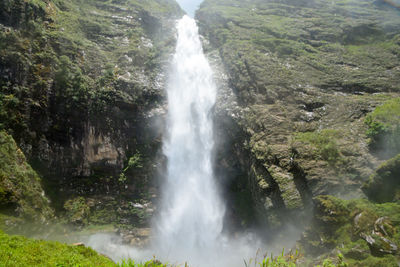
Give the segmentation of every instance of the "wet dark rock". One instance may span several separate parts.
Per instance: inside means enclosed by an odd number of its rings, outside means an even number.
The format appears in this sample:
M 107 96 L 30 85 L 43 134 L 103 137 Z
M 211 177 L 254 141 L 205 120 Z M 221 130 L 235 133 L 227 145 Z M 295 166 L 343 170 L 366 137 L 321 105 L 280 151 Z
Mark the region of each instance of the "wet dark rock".
M 369 257 L 369 251 L 359 247 L 360 246 L 352 248 L 350 250 L 346 252 L 344 256 L 347 258 L 358 260 L 363 260 Z
M 121 236 L 124 243 L 139 248 L 144 248 L 149 245 L 151 237 L 151 229 L 147 228 L 135 228 L 131 229 L 119 229 L 118 232 L 120 236 Z
M 400 154 L 395 157 L 385 162 L 370 176 L 369 180 L 363 185 L 363 189 L 371 200 L 375 201 L 380 203 L 385 202 L 395 201 L 399 199 L 400 185 Z

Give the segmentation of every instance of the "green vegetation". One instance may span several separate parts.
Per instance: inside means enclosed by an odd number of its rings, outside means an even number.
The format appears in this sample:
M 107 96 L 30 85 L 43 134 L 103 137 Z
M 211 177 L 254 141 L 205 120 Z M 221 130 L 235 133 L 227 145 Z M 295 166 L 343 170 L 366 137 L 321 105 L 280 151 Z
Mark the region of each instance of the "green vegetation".
M 78 225 L 87 224 L 88 222 L 88 218 L 90 214 L 90 208 L 86 203 L 86 201 L 84 197 L 76 197 L 65 202 L 64 207 L 66 211 L 65 217 L 67 218 L 69 223 L 78 224 Z
M 255 260 L 251 259 L 248 262 L 244 261 L 245 266 L 248 267 L 254 266 L 255 267 L 288 267 L 305 266 L 328 267 L 346 267 L 350 266 L 344 261 L 344 257 L 340 252 L 337 256 L 337 259 L 333 259 L 329 258 L 323 260 L 322 265 L 314 265 L 311 263 L 306 263 L 303 255 L 297 250 L 293 253 L 292 251 L 289 253 L 285 254 L 283 249 L 281 254 L 277 256 L 270 255 L 270 256 L 266 255 L 261 261 L 256 259 Z
M 319 158 L 328 162 L 333 165 L 335 165 L 341 162 L 342 158 L 339 146 L 338 147 L 337 141 L 341 136 L 340 131 L 331 129 L 324 129 L 324 130 L 313 132 L 297 133 L 294 138 L 294 142 L 300 142 L 311 146 L 313 158 Z
M 74 0 L 54 1 L 28 0 L 30 1 L 10 0 L 0 3 L 1 24 L 0 37 L 0 61 L 4 74 L 0 79 L 0 129 L 5 129 L 14 135 L 18 143 L 26 133 L 35 130 L 41 133 L 40 129 L 34 129 L 27 127 L 34 119 L 29 116 L 26 106 L 36 109 L 42 120 L 53 120 L 50 132 L 56 134 L 67 134 L 67 128 L 76 127 L 75 122 L 90 117 L 95 117 L 110 111 L 117 102 L 139 102 L 144 106 L 146 101 L 138 98 L 143 96 L 142 90 L 147 86 L 135 80 L 123 81 L 117 77 L 126 77 L 143 72 L 152 83 L 160 69 L 160 62 L 165 54 L 161 51 L 173 48 L 165 43 L 171 41 L 151 27 L 159 24 L 160 19 L 167 16 L 176 16 L 181 13 L 178 5 L 172 1 L 110 1 L 88 1 L 82 2 Z M 145 27 L 142 23 L 142 16 L 148 16 L 149 23 L 156 25 Z M 50 108 L 51 118 L 42 117 Z M 24 140 L 30 142 L 35 140 Z
M 400 219 L 399 217 L 400 205 L 395 203 L 373 204 L 365 200 L 351 200 L 347 201 L 338 199 L 331 196 L 319 196 L 314 199 L 315 204 L 314 219 L 310 228 L 305 233 L 300 242 L 302 247 L 308 255 L 327 255 L 332 249 L 336 248 L 343 254 L 345 262 L 352 266 L 396 266 L 398 260 L 397 251 L 395 247 L 399 245 L 400 235 Z
M 331 259 L 328 259 L 324 260 L 322 265 L 318 265 L 317 267 L 346 267 L 350 266 L 344 261 L 344 258 L 342 254 L 340 253 L 339 252 L 338 257 L 337 264 L 334 264 Z
M 296 267 L 296 263 L 301 257 L 297 250 L 295 254 L 290 253 L 287 255 L 284 254 L 284 249 L 281 254 L 282 255 L 274 256 L 271 254 L 270 256 L 265 256 L 259 263 L 257 259 L 253 261 L 253 259 L 249 260 L 249 262 L 244 262 L 246 267 L 250 267 L 253 263 L 255 265 L 253 266 L 266 267 Z
M 90 248 L 79 245 L 68 245 L 57 242 L 30 239 L 20 236 L 10 236 L 0 231 L 0 265 L 7 267 L 41 266 L 70 266 L 79 267 L 77 266 L 94 267 L 100 266 L 109 267 L 165 267 L 169 266 L 154 259 L 143 263 L 136 263 L 132 260 L 125 260 L 117 264 L 105 256 L 99 254 Z
M 374 174 L 370 176 L 369 181 L 364 184 L 363 189 L 371 200 L 381 203 L 384 202 L 400 201 L 400 153 L 397 156 L 391 159 L 384 163 L 376 170 Z
M 61 220 L 79 229 L 95 226 L 113 225 L 120 228 L 144 227 L 149 223 L 152 213 L 148 208 L 148 202 L 142 199 L 137 199 L 137 202 L 134 203 L 132 198 L 104 196 L 91 197 L 91 196 L 84 197 L 80 196 L 76 196 L 70 198 L 65 202 Z M 120 224 L 121 221 L 125 221 L 125 223 Z
M 23 153 L 17 146 L 12 137 L 3 131 L 0 131 L 0 211 L 9 215 L 19 216 L 31 220 L 44 221 L 52 217 L 53 211 L 51 210 L 49 201 L 44 195 L 40 178 L 27 162 Z
M 143 263 L 136 263 L 132 260 L 126 260 L 128 261 L 123 260 L 122 262 L 117 265 L 120 267 L 169 267 L 167 266 L 173 267 L 172 265 L 164 264 L 157 260 L 154 259 Z M 185 267 L 189 267 L 186 265 L 185 263 Z
M 92 249 L 81 246 L 70 246 L 56 242 L 43 241 L 30 239 L 19 236 L 9 236 L 0 231 L 0 261 L 2 266 L 73 266 L 115 266 L 114 262 L 103 256 L 101 256 Z
M 126 174 L 129 171 L 134 171 L 135 169 L 139 169 L 143 168 L 142 162 L 142 158 L 141 154 L 137 151 L 133 156 L 129 158 L 127 165 L 123 170 L 123 171 L 120 175 L 119 180 L 121 183 L 125 183 L 127 179 Z
M 372 150 L 383 153 L 386 157 L 390 157 L 395 155 L 400 152 L 400 98 L 394 98 L 384 103 L 383 105 L 379 106 L 365 118 L 365 122 L 368 126 L 367 135 L 370 139 L 369 144 Z

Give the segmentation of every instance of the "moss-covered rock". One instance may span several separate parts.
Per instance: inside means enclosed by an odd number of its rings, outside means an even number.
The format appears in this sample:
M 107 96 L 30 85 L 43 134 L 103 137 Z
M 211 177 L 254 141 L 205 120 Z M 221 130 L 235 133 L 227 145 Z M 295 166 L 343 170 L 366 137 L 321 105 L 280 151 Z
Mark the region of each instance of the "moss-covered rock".
M 396 98 L 389 100 L 382 105 L 377 107 L 374 111 L 367 115 L 364 122 L 368 125 L 367 135 L 370 139 L 369 140 L 369 144 L 372 150 L 377 153 L 386 158 L 396 155 L 400 152 L 400 98 Z
M 325 224 L 330 227 L 333 232 L 338 225 L 339 226 L 347 221 L 348 221 L 348 217 L 350 213 L 349 209 L 346 206 L 341 200 L 331 196 L 327 195 L 322 195 L 315 198 L 314 201 L 315 219 L 325 225 Z
M 309 145 L 310 147 L 311 157 L 314 159 L 321 159 L 327 162 L 333 166 L 340 163 L 340 162 L 343 157 L 341 152 L 337 143 L 337 139 L 341 138 L 341 132 L 338 130 L 328 129 L 324 129 L 320 131 L 310 132 L 300 132 L 295 134 L 294 140 L 293 149 L 296 149 L 296 142 L 299 142 L 306 146 Z
M 396 266 L 399 257 L 398 252 L 400 223 L 398 213 L 400 205 L 392 203 L 382 204 L 373 204 L 365 200 L 341 200 L 331 196 L 320 196 L 314 199 L 315 206 L 312 224 L 308 230 L 303 235 L 299 243 L 307 254 L 315 256 L 318 255 L 329 255 L 339 251 L 345 256 L 345 261 L 352 266 L 379 266 L 379 264 L 386 264 L 383 266 Z
M 85 198 L 81 197 L 76 197 L 78 198 L 71 199 L 65 202 L 64 207 L 67 212 L 66 213 L 66 217 L 70 223 L 83 225 L 81 224 L 87 224 L 88 222 L 88 218 L 90 214 L 90 208 L 86 203 L 86 202 Z
M 396 201 L 400 201 L 400 154 L 395 157 L 389 160 L 384 163 L 370 176 L 369 181 L 364 184 L 363 189 L 371 200 L 375 201 L 379 203 Z
M 26 159 L 23 153 L 17 146 L 11 135 L 9 135 L 2 130 L 0 133 L 0 213 L 21 217 L 28 220 L 36 220 L 39 222 L 43 222 L 49 219 L 53 216 L 53 212 L 50 207 L 50 203 L 48 199 L 45 195 L 41 184 L 41 180 L 39 176 L 26 161 Z

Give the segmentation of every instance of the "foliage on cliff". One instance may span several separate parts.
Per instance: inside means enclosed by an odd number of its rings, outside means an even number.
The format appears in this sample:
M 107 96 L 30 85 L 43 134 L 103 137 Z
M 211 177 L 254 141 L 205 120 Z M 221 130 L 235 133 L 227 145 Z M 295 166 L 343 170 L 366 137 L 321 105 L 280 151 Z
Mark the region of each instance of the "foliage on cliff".
M 12 137 L 3 131 L 1 131 L 0 134 L 0 212 L 7 215 L 16 216 L 29 220 L 35 220 L 43 223 L 52 217 L 53 213 L 49 201 L 44 194 L 42 187 L 40 178 L 27 162 L 23 153 L 17 146 Z
M 364 122 L 368 125 L 367 135 L 370 139 L 369 144 L 372 150 L 381 154 L 385 157 L 390 157 L 395 155 L 400 152 L 400 98 L 395 98 L 386 102 L 382 105 L 377 107 L 373 112 L 367 115 Z
M 75 129 L 79 125 L 78 121 L 90 115 L 95 116 L 99 113 L 109 111 L 118 102 L 135 103 L 146 100 L 141 98 L 144 89 L 153 90 L 143 79 L 150 79 L 149 83 L 154 81 L 158 72 L 163 55 L 160 50 L 171 48 L 165 43 L 172 41 L 161 34 L 162 26 L 158 20 L 162 17 L 180 14 L 180 8 L 172 1 L 87 1 L 83 2 L 72 0 L 58 1 L 26 0 L 6 0 L 0 4 L 1 19 L 0 46 L 1 77 L 0 81 L 1 93 L 1 127 L 13 133 L 18 142 L 23 141 L 30 144 L 36 135 L 44 134 L 48 137 L 66 138 L 69 128 Z M 45 127 L 38 121 L 45 120 Z
M 363 189 L 371 200 L 375 201 L 379 203 L 390 202 L 399 202 L 400 200 L 400 153 L 397 156 L 389 160 L 381 165 L 370 177 L 368 181 L 364 184 Z

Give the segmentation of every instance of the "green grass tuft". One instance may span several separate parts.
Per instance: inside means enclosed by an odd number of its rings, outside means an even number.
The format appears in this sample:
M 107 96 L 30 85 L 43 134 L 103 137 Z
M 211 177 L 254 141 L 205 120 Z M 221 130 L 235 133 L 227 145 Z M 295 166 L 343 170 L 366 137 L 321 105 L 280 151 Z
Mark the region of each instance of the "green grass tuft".
M 46 241 L 29 239 L 21 236 L 10 236 L 0 231 L 0 260 L 1 266 L 9 267 L 28 266 L 93 266 L 116 266 L 110 259 L 100 255 L 90 248 L 82 246 L 71 246 L 57 242 Z
M 384 151 L 385 157 L 390 157 L 395 155 L 400 152 L 400 98 L 395 98 L 386 102 L 382 105 L 378 107 L 366 117 L 365 122 L 368 127 L 366 134 L 370 138 L 369 143 L 371 150 L 379 152 Z

